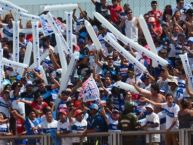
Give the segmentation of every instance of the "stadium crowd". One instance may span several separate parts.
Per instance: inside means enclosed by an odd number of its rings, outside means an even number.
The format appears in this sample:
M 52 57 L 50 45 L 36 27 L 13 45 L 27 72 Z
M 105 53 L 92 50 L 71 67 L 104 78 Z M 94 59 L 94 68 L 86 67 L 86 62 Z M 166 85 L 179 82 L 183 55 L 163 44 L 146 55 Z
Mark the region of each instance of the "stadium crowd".
M 58 93 L 61 80 L 60 80 L 62 71 L 58 53 L 55 51 L 56 41 L 54 34 L 47 36 L 43 36 L 40 32 L 40 54 L 49 49 L 49 56 L 41 63 L 46 73 L 48 84 L 45 83 L 39 68 L 30 69 L 26 68 L 23 75 L 19 75 L 16 69 L 4 66 L 4 73 L 3 88 L 0 99 L 0 135 L 4 136 L 13 135 L 23 135 L 50 134 L 54 145 L 60 144 L 65 145 L 80 145 L 80 138 L 76 137 L 70 138 L 59 138 L 62 134 L 75 133 L 82 133 L 85 137 L 87 133 L 96 132 L 110 132 L 148 130 L 167 130 L 166 136 L 157 134 L 154 134 L 150 137 L 127 137 L 123 138 L 123 144 L 150 144 L 149 138 L 153 145 L 178 145 L 178 134 L 171 132 L 174 130 L 184 128 L 191 128 L 193 121 L 193 112 L 192 105 L 193 89 L 189 87 L 187 78 L 179 55 L 187 53 L 191 69 L 193 70 L 193 10 L 191 4 L 185 4 L 184 0 L 176 0 L 176 6 L 166 5 L 163 11 L 158 8 L 159 3 L 156 1 L 151 1 L 151 10 L 144 14 L 145 19 L 159 55 L 170 63 L 167 67 L 152 67 L 152 60 L 143 54 L 136 51 L 132 47 L 124 45 L 116 39 L 116 37 L 104 27 L 100 23 L 97 19 L 88 17 L 87 12 L 82 10 L 79 6 L 80 14 L 77 18 L 76 10 L 73 11 L 73 32 L 77 37 L 77 45 L 73 46 L 74 51 L 79 52 L 79 58 L 69 82 L 66 90 L 62 90 L 61 94 Z M 127 37 L 131 39 L 150 50 L 139 24 L 138 19 L 135 15 L 130 7 L 129 3 L 122 5 L 121 0 L 112 0 L 112 4 L 107 4 L 106 0 L 91 0 L 97 12 L 101 14 Z M 13 32 L 12 20 L 14 19 L 11 13 L 7 13 L 5 17 L 1 17 L 1 40 L 4 57 L 12 60 Z M 149 73 L 142 73 L 132 64 L 111 47 L 109 44 L 104 41 L 104 36 L 108 33 L 148 69 Z M 92 74 L 97 84 L 100 94 L 100 100 L 83 102 L 80 95 L 82 83 Z M 34 41 L 31 34 L 20 33 L 19 37 L 20 45 L 20 62 L 23 62 L 26 49 L 27 43 Z M 98 52 L 84 25 L 84 20 L 88 20 L 92 25 L 99 40 L 102 45 L 102 49 Z M 120 80 L 127 83 L 133 85 L 140 94 L 136 94 L 115 87 L 114 83 Z M 15 142 L 18 145 L 34 145 L 40 143 L 36 140 L 16 139 Z M 89 138 L 84 137 L 84 144 L 92 145 L 97 143 L 95 142 L 89 143 Z M 21 23 L 21 28 L 32 28 L 31 23 L 29 20 L 24 27 Z M 104 142 L 98 144 L 108 144 L 108 138 L 103 138 Z M 4 145 L 8 142 L 1 140 L 0 144 Z M 62 23 L 66 21 L 61 18 L 58 18 Z M 69 62 L 69 56 L 66 56 L 67 61 Z

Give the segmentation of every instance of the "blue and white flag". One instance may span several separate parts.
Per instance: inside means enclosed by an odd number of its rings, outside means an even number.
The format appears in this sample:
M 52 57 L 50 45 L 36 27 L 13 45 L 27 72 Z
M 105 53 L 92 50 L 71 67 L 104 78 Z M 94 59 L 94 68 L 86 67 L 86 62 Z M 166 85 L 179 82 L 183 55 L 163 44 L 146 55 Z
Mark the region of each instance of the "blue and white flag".
M 82 88 L 80 93 L 80 97 L 83 98 L 83 102 L 93 101 L 100 100 L 100 96 L 98 87 L 95 81 L 92 76 L 92 75 L 83 83 Z
M 184 69 L 185 72 L 188 79 L 189 85 L 193 90 L 193 81 L 192 70 L 191 70 L 188 58 L 187 53 L 186 53 L 182 55 L 179 55 L 182 61 L 182 62 Z
M 42 25 L 44 36 L 48 36 L 52 34 L 53 34 L 52 28 L 51 27 L 48 23 L 46 19 L 45 19 L 43 14 L 42 16 L 41 14 L 40 19 Z

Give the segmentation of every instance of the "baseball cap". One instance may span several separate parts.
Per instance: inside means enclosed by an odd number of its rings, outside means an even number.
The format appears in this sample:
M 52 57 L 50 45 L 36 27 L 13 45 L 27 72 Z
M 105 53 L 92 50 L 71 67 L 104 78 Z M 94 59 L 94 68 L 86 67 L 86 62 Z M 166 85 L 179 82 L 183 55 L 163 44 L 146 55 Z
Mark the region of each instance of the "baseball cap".
M 154 109 L 154 107 L 150 104 L 148 104 L 144 107 L 152 109 L 153 111 Z
M 83 111 L 81 109 L 77 109 L 74 113 L 74 117 L 76 117 L 81 114 L 83 114 Z
M 189 37 L 188 40 L 189 43 L 193 43 L 193 37 Z
M 92 104 L 91 104 L 89 108 L 92 110 L 95 110 L 93 109 L 98 110 L 99 109 L 98 105 L 94 103 Z

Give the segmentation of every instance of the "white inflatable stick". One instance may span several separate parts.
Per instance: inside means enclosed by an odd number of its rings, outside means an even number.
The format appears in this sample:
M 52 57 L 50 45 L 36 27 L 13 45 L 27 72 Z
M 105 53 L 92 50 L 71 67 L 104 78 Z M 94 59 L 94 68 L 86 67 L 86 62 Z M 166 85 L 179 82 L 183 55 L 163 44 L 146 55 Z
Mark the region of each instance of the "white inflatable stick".
M 40 71 L 43 76 L 44 82 L 47 86 L 48 85 L 48 81 L 44 70 L 42 66 L 39 66 Z
M 19 45 L 19 21 L 14 21 L 12 22 L 13 26 L 13 60 L 17 62 L 19 62 L 19 50 L 20 52 Z
M 169 65 L 168 64 L 168 62 L 164 59 L 162 58 L 150 51 L 145 48 L 132 40 L 125 36 L 121 33 L 110 23 L 100 14 L 96 12 L 95 11 L 94 15 L 97 20 L 98 20 L 109 30 L 120 40 L 125 44 L 127 45 L 130 44 L 134 49 L 142 54 L 143 53 L 147 56 L 151 58 L 152 60 L 153 61 L 154 61 L 163 66 Z
M 5 0 L 0 0 L 0 5 L 1 5 L 3 10 L 11 11 L 12 10 L 18 13 L 22 12 L 27 13 L 28 11 L 14 4 L 9 1 Z
M 3 66 L 4 66 L 2 61 L 3 57 L 3 50 L 1 46 L 0 48 L 0 91 L 2 91 L 3 87 Z
M 107 34 L 104 38 L 104 40 L 108 43 L 115 49 L 123 56 L 131 63 L 135 66 L 134 67 L 136 66 L 138 69 L 145 73 L 148 72 L 146 67 L 142 64 L 133 56 L 127 51 L 119 44 L 115 41 L 114 40 L 112 37 Z
M 27 64 L 23 64 L 18 62 L 12 61 L 5 58 L 3 58 L 2 61 L 5 66 L 7 66 L 17 68 L 26 68 L 29 66 Z
M 85 26 L 87 30 L 87 31 L 89 34 L 97 50 L 100 50 L 102 47 L 101 43 L 100 43 L 94 30 L 91 24 L 86 20 L 85 21 Z
M 56 34 L 60 36 L 59 37 L 61 41 L 62 45 L 61 45 L 64 50 L 66 54 L 70 54 L 71 52 L 71 51 L 68 47 L 67 43 L 64 38 L 59 28 L 53 18 L 53 17 L 49 11 L 46 16 L 45 14 L 45 18 L 48 22 L 52 28 L 55 34 L 56 36 Z M 58 39 L 56 39 L 56 40 L 58 44 Z
M 118 88 L 122 89 L 126 91 L 129 91 L 136 94 L 140 94 L 139 93 L 134 87 L 134 86 L 131 85 L 120 81 L 117 82 L 113 85 Z
M 66 36 L 68 48 L 73 52 L 72 36 L 72 12 L 65 12 L 66 16 L 66 24 L 67 28 L 66 29 Z
M 20 14 L 19 12 L 19 17 L 22 17 L 20 18 L 34 21 L 39 21 L 40 19 L 40 17 L 35 15 L 29 14 L 22 12 Z
M 32 22 L 33 37 L 33 47 L 34 61 L 36 65 L 36 67 L 39 67 L 40 65 L 40 57 L 39 42 L 39 35 L 38 26 L 38 22 Z
M 44 7 L 44 11 L 57 11 L 62 9 L 63 10 L 73 10 L 78 8 L 78 4 L 62 4 L 58 5 L 48 5 Z

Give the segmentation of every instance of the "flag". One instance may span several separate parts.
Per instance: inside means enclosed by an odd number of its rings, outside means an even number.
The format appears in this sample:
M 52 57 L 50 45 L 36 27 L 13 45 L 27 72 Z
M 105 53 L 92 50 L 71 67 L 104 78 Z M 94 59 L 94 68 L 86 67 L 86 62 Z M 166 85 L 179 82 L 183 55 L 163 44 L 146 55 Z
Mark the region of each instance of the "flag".
M 82 88 L 80 93 L 80 97 L 83 98 L 83 102 L 93 101 L 100 100 L 99 90 L 97 85 L 95 81 L 92 76 L 92 75 L 83 83 Z
M 41 15 L 40 18 L 41 23 L 42 25 L 44 36 L 48 36 L 52 34 L 53 34 L 53 32 L 51 26 L 50 26 L 45 18 L 45 15 Z

